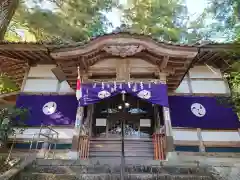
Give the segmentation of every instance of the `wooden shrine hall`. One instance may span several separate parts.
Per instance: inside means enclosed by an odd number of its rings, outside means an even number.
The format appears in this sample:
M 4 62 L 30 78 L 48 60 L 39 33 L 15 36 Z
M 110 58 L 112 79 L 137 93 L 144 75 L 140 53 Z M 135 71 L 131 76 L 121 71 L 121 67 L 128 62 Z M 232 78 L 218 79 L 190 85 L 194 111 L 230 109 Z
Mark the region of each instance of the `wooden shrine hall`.
M 138 157 L 144 159 L 164 159 L 169 154 L 174 151 L 174 140 L 173 136 L 170 110 L 169 112 L 168 95 L 176 95 L 176 90 L 183 80 L 188 82 L 188 71 L 195 66 L 203 66 L 207 65 L 220 70 L 222 72 L 226 71 L 232 62 L 228 51 L 240 45 L 226 44 L 202 44 L 187 45 L 162 42 L 145 35 L 133 34 L 126 32 L 118 32 L 93 38 L 87 42 L 57 45 L 49 43 L 36 43 L 30 42 L 28 43 L 0 42 L 0 71 L 6 74 L 11 80 L 17 84 L 18 91 L 10 94 L 0 94 L 1 101 L 8 101 L 10 95 L 21 93 L 35 95 L 57 95 L 61 96 L 75 93 L 78 72 L 76 67 L 80 66 L 81 83 L 84 95 L 80 101 L 81 106 L 77 108 L 77 117 L 75 123 L 70 127 L 78 132 L 72 136 L 72 151 L 78 151 L 80 158 L 113 156 L 120 157 L 121 147 L 121 138 L 124 136 L 125 156 L 134 157 Z M 54 76 L 48 77 L 44 76 L 44 68 L 50 67 Z M 53 85 L 52 80 L 57 79 L 58 81 L 54 90 L 49 90 Z M 29 76 L 34 70 L 39 77 Z M 63 82 L 67 88 L 63 91 L 60 91 Z M 59 124 L 52 125 L 60 127 L 63 126 Z M 41 76 L 41 82 L 36 80 Z M 210 94 L 205 93 L 206 96 L 212 95 Z M 122 134 L 124 127 L 124 135 Z

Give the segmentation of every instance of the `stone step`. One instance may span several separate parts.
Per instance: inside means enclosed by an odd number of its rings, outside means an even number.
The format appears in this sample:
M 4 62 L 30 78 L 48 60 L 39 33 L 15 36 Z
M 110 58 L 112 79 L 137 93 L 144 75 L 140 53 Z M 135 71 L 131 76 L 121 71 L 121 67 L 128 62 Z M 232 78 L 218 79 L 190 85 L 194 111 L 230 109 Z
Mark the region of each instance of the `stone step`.
M 89 179 L 94 180 L 120 180 L 120 173 L 106 173 L 90 174 L 70 173 L 62 174 L 42 173 L 26 173 L 22 172 L 24 173 L 20 173 L 19 177 L 14 178 L 20 180 L 71 180 L 85 180 Z M 167 179 L 172 180 L 212 180 L 214 179 L 210 176 L 204 175 L 200 176 L 196 175 L 173 175 L 165 174 L 145 173 L 134 173 L 128 174 L 130 173 L 125 173 L 125 175 L 124 180 L 140 180 L 138 179 L 145 180 L 154 180 L 156 179 L 161 180 L 165 180 Z
M 121 157 L 122 148 L 122 144 L 121 140 L 111 139 L 102 139 L 98 138 L 90 141 L 90 145 L 89 156 L 90 158 L 105 157 Z M 125 157 L 143 158 L 148 159 L 153 159 L 154 153 L 153 143 L 152 143 L 151 139 L 146 139 L 134 140 L 130 139 L 132 140 L 125 140 L 124 143 L 124 151 Z
M 145 140 L 137 139 L 124 139 L 124 143 L 126 144 L 130 143 L 131 144 L 138 144 L 147 143 L 151 143 L 154 141 L 151 139 L 143 139 Z M 109 139 L 105 138 L 107 139 L 90 139 L 90 142 L 94 142 L 92 143 L 97 142 L 112 143 L 116 143 L 117 145 L 117 143 L 121 144 L 121 139 L 116 139 L 118 140 L 114 139 Z
M 133 141 L 137 142 L 135 141 L 141 142 L 145 142 L 143 141 L 148 142 L 152 142 L 152 138 L 128 138 L 126 137 L 123 139 L 127 142 L 135 142 Z M 118 142 L 116 141 L 121 141 L 121 138 L 106 138 L 100 137 L 94 138 L 94 137 L 89 140 L 94 141 L 114 141 Z
M 56 165 L 57 161 L 51 164 L 41 161 L 36 164 L 32 164 L 24 168 L 24 172 L 41 173 L 65 174 L 72 173 L 88 174 L 107 173 L 120 173 L 121 167 L 121 159 L 111 159 L 107 158 L 101 159 L 97 158 L 90 161 L 92 162 L 78 163 L 74 164 L 74 163 L 70 164 L 70 162 L 63 164 L 59 161 L 59 164 Z M 154 173 L 161 174 L 184 175 L 209 175 L 209 168 L 200 168 L 189 166 L 180 167 L 176 166 L 162 166 L 158 165 L 159 162 L 150 161 L 142 159 L 141 161 L 135 161 L 132 158 L 131 161 L 125 160 L 125 172 L 129 174 L 138 173 Z
M 92 147 L 96 147 L 100 148 L 103 147 L 110 148 L 108 147 L 115 148 L 121 148 L 122 144 L 121 143 L 117 144 L 113 143 L 108 143 L 100 142 L 96 143 L 96 142 L 94 143 L 90 142 L 90 146 Z M 153 148 L 153 144 L 151 143 L 134 144 L 126 144 L 125 142 L 124 147 L 127 148 L 150 148 L 148 147 Z
M 121 151 L 94 151 L 90 151 L 89 157 L 110 157 L 115 156 L 120 157 L 121 155 Z M 132 151 L 131 152 L 127 151 L 126 150 L 124 154 L 126 158 L 127 157 L 149 157 L 153 158 L 154 153 L 152 152 L 154 151 L 140 151 L 136 152 Z
M 106 147 L 91 147 L 90 150 L 90 152 L 96 152 L 100 151 L 105 152 L 122 152 L 121 148 L 112 148 L 110 149 Z M 127 152 L 149 152 L 153 153 L 154 151 L 153 147 L 147 147 L 143 148 L 124 148 L 124 151 Z

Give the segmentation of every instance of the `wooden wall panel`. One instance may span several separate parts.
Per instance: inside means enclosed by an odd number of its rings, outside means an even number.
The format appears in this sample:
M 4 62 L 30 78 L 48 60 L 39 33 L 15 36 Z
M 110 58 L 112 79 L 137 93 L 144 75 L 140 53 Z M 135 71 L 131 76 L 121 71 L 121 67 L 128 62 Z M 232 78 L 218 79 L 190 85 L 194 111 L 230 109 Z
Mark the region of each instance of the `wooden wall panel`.
M 39 93 L 44 92 L 57 92 L 57 90 L 58 80 L 52 79 L 27 79 L 23 92 L 37 92 Z
M 66 80 L 61 83 L 60 83 L 51 70 L 51 69 L 57 67 L 54 65 L 39 65 L 35 67 L 30 67 L 30 69 L 22 90 L 23 92 L 40 93 L 44 93 L 48 92 L 53 93 L 73 93 L 74 91 L 69 85 Z
M 204 93 L 221 94 L 228 94 L 227 88 L 226 87 L 226 83 L 223 81 L 205 80 L 207 81 L 201 80 L 195 80 L 193 81 L 192 79 L 191 83 L 192 85 L 193 93 Z
M 31 67 L 29 72 L 28 77 L 49 77 L 56 78 L 54 74 L 52 73 L 51 69 L 56 67 L 56 65 L 39 65 L 35 67 Z
M 63 81 L 60 85 L 60 87 L 59 92 L 62 93 L 71 93 L 75 92 L 70 86 L 67 81 Z
M 175 93 L 190 93 L 189 86 L 188 85 L 188 81 L 187 80 L 183 80 L 179 86 L 175 91 Z
M 217 79 L 222 78 L 222 74 L 219 69 L 216 69 L 212 67 L 202 66 L 195 66 L 189 70 L 190 79 L 191 78 L 215 78 Z
M 200 94 L 198 95 L 205 94 L 224 94 L 229 95 L 229 89 L 228 85 L 225 81 L 222 76 L 222 74 L 219 69 L 215 69 L 211 67 L 203 66 L 195 66 L 189 70 L 189 78 L 187 82 L 184 78 L 183 80 L 179 86 L 175 91 L 176 95 L 178 93 L 191 94 L 190 86 L 193 94 Z

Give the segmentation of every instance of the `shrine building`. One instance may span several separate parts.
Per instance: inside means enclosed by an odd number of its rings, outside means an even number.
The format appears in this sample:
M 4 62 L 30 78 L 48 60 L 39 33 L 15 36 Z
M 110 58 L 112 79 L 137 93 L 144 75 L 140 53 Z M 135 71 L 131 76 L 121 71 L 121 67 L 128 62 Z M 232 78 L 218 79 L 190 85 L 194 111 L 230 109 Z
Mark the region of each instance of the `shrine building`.
M 18 87 L 18 91 L 0 95 L 0 102 L 6 104 L 14 104 L 18 107 L 28 108 L 30 116 L 24 123 L 29 127 L 21 134 L 16 134 L 16 138 L 11 136 L 10 141 L 15 141 L 15 150 L 28 151 L 30 147 L 40 149 L 47 136 L 42 136 L 48 128 L 54 135 L 50 138 L 57 139 L 54 146 L 48 148 L 57 152 L 64 152 L 68 157 L 86 159 L 107 158 L 120 157 L 122 152 L 127 159 L 166 160 L 173 152 L 204 153 L 240 153 L 240 123 L 238 117 L 230 106 L 220 103 L 218 99 L 222 97 L 226 98 L 230 97 L 230 90 L 228 84 L 223 77 L 232 62 L 230 51 L 238 45 L 231 44 L 201 44 L 187 45 L 162 42 L 145 35 L 131 34 L 127 32 L 118 32 L 97 37 L 82 43 L 60 45 L 39 43 L 22 43 L 0 42 L 0 71 L 6 74 Z M 78 71 L 80 76 L 80 81 L 81 98 L 77 101 L 76 94 Z

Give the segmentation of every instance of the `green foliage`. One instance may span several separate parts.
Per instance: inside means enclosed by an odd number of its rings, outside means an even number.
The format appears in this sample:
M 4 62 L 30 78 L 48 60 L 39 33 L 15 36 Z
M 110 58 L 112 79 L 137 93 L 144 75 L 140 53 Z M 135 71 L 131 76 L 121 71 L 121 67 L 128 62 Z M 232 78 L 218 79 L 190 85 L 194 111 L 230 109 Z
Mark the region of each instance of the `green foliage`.
M 240 120 L 240 71 L 236 72 L 233 72 L 229 73 L 227 77 L 231 91 L 231 101 L 230 99 L 232 106 L 233 104 L 234 109 L 237 114 Z M 240 63 L 239 64 L 240 66 Z
M 61 43 L 62 42 L 77 42 L 87 40 L 93 36 L 100 35 L 104 33 L 110 24 L 105 16 L 103 12 L 109 11 L 116 3 L 112 0 L 103 0 L 99 1 L 91 0 L 77 0 L 55 1 L 45 1 L 43 2 L 39 0 L 32 2 L 31 7 L 26 3 L 30 1 L 26 1 L 20 4 L 10 24 L 10 29 L 9 27 L 8 32 L 12 30 L 16 32 L 16 29 L 25 29 L 34 35 L 37 41 L 53 41 Z M 44 3 L 48 2 L 52 9 L 52 10 L 45 9 L 41 8 Z
M 23 29 L 34 35 L 36 41 L 48 41 L 60 43 L 65 42 L 67 43 L 83 41 L 87 40 L 92 37 L 104 34 L 112 25 L 108 20 L 105 14 L 115 8 L 116 8 L 122 13 L 121 21 L 133 32 L 149 35 L 160 40 L 172 41 L 175 42 L 194 43 L 202 38 L 200 28 L 203 27 L 203 23 L 201 19 L 191 22 L 189 20 L 187 8 L 181 0 L 129 0 L 126 5 L 119 5 L 117 0 L 44 0 L 24 0 L 19 6 L 11 22 L 5 37 L 8 40 L 18 40 L 19 36 L 18 29 Z M 52 8 L 44 9 L 44 3 L 47 3 Z
M 8 93 L 10 92 L 17 91 L 17 88 L 15 84 L 5 75 L 4 74 L 0 74 L 0 94 Z
M 13 107 L 9 107 L 7 108 L 0 108 L 0 142 L 1 146 L 6 143 L 7 140 L 9 135 L 12 135 L 16 133 L 16 131 L 20 133 L 24 131 L 25 127 L 24 125 L 24 121 L 28 118 L 29 114 L 27 109 Z
M 218 97 L 217 100 L 221 103 L 219 104 L 225 105 L 228 107 L 232 108 L 237 115 L 240 120 L 240 71 L 235 71 L 240 68 L 240 63 L 238 62 L 234 64 L 232 69 L 231 69 L 232 71 L 226 74 L 225 73 L 225 77 L 228 82 L 229 86 L 231 90 L 231 97 Z
M 187 11 L 185 6 L 178 0 L 174 0 L 170 1 L 166 0 L 130 0 L 128 6 L 124 9 L 124 13 L 123 18 L 124 23 L 130 26 L 132 31 L 149 35 L 160 40 L 172 41 L 176 42 L 181 40 L 181 34 L 184 30 L 186 25 L 184 21 L 187 15 Z
M 236 43 L 240 43 L 240 30 L 239 21 L 240 13 L 239 9 L 240 5 L 240 1 L 238 0 L 210 0 L 209 6 L 207 9 L 208 17 L 212 17 L 213 21 L 209 26 L 212 34 L 218 35 L 218 36 L 220 40 L 223 36 L 225 42 L 229 41 L 233 41 Z M 231 90 L 231 99 L 227 101 L 229 105 L 229 103 L 233 105 L 236 112 L 240 119 L 240 66 L 240 58 L 236 58 L 232 60 L 233 64 L 230 70 L 227 75 L 227 79 Z M 239 50 L 234 48 L 231 54 L 237 57 L 240 57 L 239 54 Z

